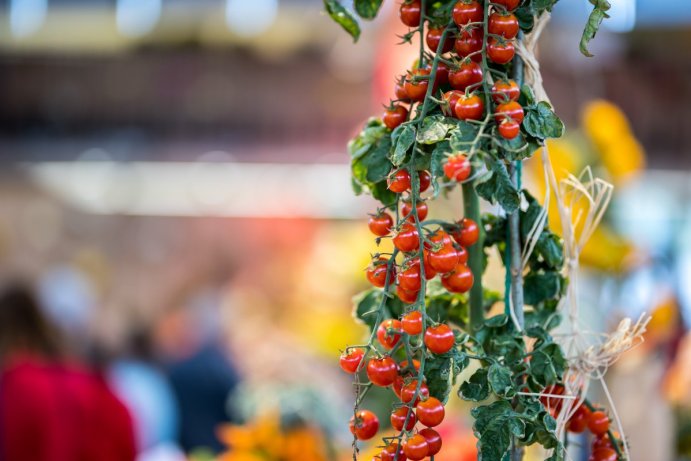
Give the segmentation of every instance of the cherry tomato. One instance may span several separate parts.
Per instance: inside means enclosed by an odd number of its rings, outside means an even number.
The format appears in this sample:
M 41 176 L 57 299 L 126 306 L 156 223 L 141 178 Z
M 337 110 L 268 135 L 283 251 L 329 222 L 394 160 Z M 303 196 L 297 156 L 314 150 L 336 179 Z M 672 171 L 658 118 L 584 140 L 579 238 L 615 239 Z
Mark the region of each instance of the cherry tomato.
M 403 316 L 401 323 L 403 331 L 410 335 L 416 335 L 422 332 L 423 315 L 418 311 L 411 311 Z
M 473 61 L 480 62 L 482 58 L 481 52 L 483 44 L 483 34 L 481 28 L 473 28 L 466 30 L 462 30 L 458 35 L 454 43 L 454 49 L 461 58 L 470 57 Z
M 398 367 L 396 363 L 392 358 L 389 357 L 375 358 L 370 359 L 367 364 L 367 375 L 372 383 L 378 386 L 385 387 L 391 385 L 395 380 L 398 375 Z
M 415 218 L 412 213 L 412 204 L 409 200 L 405 200 L 402 204 L 401 209 L 401 215 L 408 218 L 406 219 L 411 222 L 415 222 Z M 424 221 L 428 214 L 428 208 L 427 204 L 423 201 L 418 201 L 416 204 L 417 215 L 419 221 Z
M 411 101 L 406 91 L 404 85 L 405 81 L 403 78 L 401 81 L 397 81 L 394 88 L 394 92 L 396 99 L 405 102 Z
M 420 387 L 419 391 L 416 398 L 415 392 L 417 388 L 418 380 L 413 380 L 401 388 L 401 394 L 400 398 L 403 403 L 410 403 L 415 399 L 416 405 L 420 399 L 429 398 L 429 389 L 427 385 L 423 382 Z
M 618 459 L 617 455 L 615 450 L 611 448 L 599 448 L 594 450 L 590 456 L 588 461 L 617 461 Z
M 397 278 L 399 286 L 404 290 L 410 292 L 416 292 L 420 290 L 421 286 L 421 278 L 419 260 L 416 265 L 415 263 L 409 265 L 406 269 L 400 272 L 399 273 Z
M 463 247 L 459 247 L 461 248 L 457 248 L 457 250 L 459 257 L 459 264 L 466 264 L 468 260 L 468 254 L 467 250 Z
M 517 137 L 520 131 L 520 125 L 517 121 L 505 119 L 498 125 L 498 131 L 500 135 L 504 138 L 509 140 Z
M 369 228 L 372 233 L 380 237 L 387 236 L 390 232 L 393 226 L 393 220 L 392 216 L 385 212 L 382 212 L 378 214 L 369 218 L 368 225 Z
M 375 414 L 368 410 L 360 410 L 351 418 L 349 426 L 352 434 L 359 440 L 367 440 L 372 438 L 377 432 L 379 428 L 379 420 Z
M 493 0 L 493 4 L 504 6 L 508 11 L 512 11 L 517 8 L 521 0 Z
M 592 447 L 594 451 L 600 448 L 613 448 L 612 442 L 609 437 L 610 436 L 606 433 L 602 435 L 595 436 Z
M 462 95 L 456 104 L 455 111 L 457 118 L 464 120 L 478 120 L 482 119 L 484 112 L 484 103 L 482 98 L 478 94 L 472 93 L 469 95 Z
M 448 325 L 444 324 L 441 324 L 435 327 L 428 327 L 424 336 L 424 343 L 431 352 L 435 354 L 443 354 L 451 350 L 455 343 L 454 333 Z
M 543 394 L 540 398 L 540 400 L 545 407 L 549 409 L 554 409 L 558 412 L 561 408 L 563 399 L 558 397 L 552 397 L 549 395 L 562 396 L 565 390 L 563 386 L 558 384 L 555 384 L 544 389 Z
M 452 293 L 465 293 L 471 289 L 474 281 L 474 278 L 471 270 L 464 264 L 458 264 L 452 272 L 443 275 L 441 279 L 442 286 Z
M 364 357 L 365 353 L 363 349 L 360 348 L 350 349 L 350 352 L 343 352 L 340 357 L 340 365 L 343 370 L 348 373 L 352 374 L 356 372 L 359 367 L 361 362 Z
M 372 261 L 366 272 L 366 276 L 369 282 L 374 286 L 381 288 L 386 285 L 386 278 L 388 263 L 388 259 L 386 258 L 380 257 Z M 392 265 L 390 270 L 389 283 L 392 283 L 396 274 L 395 265 Z
M 396 288 L 396 293 L 401 301 L 408 304 L 414 303 L 417 299 L 419 292 L 412 292 L 402 289 L 398 284 Z
M 430 75 L 430 70 L 425 68 L 419 68 L 409 73 L 404 86 L 406 92 L 412 101 L 419 101 L 417 102 L 424 100 L 428 87 L 429 82 L 428 79 L 414 80 L 414 77 L 422 77 Z
M 582 433 L 587 427 L 589 417 L 589 413 L 585 407 L 582 404 L 574 413 L 569 420 L 567 428 L 569 432 L 576 433 Z
M 430 243 L 425 243 L 425 245 L 433 250 L 438 250 L 444 247 L 451 246 L 453 245 L 453 241 L 450 235 L 442 229 L 440 228 L 433 233 L 429 235 L 428 239 Z
M 468 61 L 461 64 L 458 69 L 454 70 L 449 73 L 449 83 L 453 89 L 463 90 L 472 85 L 479 85 L 483 80 L 483 75 L 482 70 L 479 64 L 473 61 Z
M 405 455 L 407 456 L 407 458 L 413 461 L 419 461 L 426 457 L 428 453 L 428 443 L 425 437 L 419 434 L 415 434 L 407 439 L 403 447 Z
M 447 246 L 435 251 L 431 251 L 429 257 L 430 264 L 436 272 L 444 274 L 452 271 L 459 262 L 460 257 L 458 251 L 452 246 Z
M 437 275 L 437 271 L 432 268 L 429 259 L 429 253 L 430 252 L 425 249 L 423 250 L 425 279 L 427 280 L 431 280 L 432 279 Z
M 435 77 L 435 81 L 433 90 L 436 92 L 436 90 L 439 86 L 448 84 L 449 73 L 449 69 L 447 65 L 443 62 L 439 62 L 437 66 L 437 71 Z M 431 73 L 432 66 L 430 62 L 426 67 Z
M 413 358 L 412 363 L 413 363 L 412 367 L 412 372 L 416 373 L 419 372 L 420 365 L 420 361 Z M 410 372 L 411 370 L 407 370 L 405 369 L 409 368 L 409 364 L 407 360 L 405 360 L 400 363 L 400 368 L 401 372 Z
M 443 404 L 437 399 L 433 397 L 430 397 L 425 400 L 422 400 L 416 404 L 416 415 L 419 422 L 428 427 L 434 427 L 438 425 L 443 421 L 445 414 L 445 410 Z
M 418 172 L 419 184 L 419 192 L 425 192 L 430 187 L 431 183 L 431 176 L 429 172 L 425 170 Z
M 405 169 L 401 169 L 388 176 L 387 181 L 388 189 L 396 193 L 401 193 L 410 190 L 411 184 L 411 180 L 409 172 Z
M 452 236 L 457 243 L 466 248 L 473 245 L 478 241 L 479 235 L 479 227 L 475 221 L 469 218 L 464 218 L 458 222 L 459 229 L 451 233 Z
M 517 101 L 520 95 L 520 89 L 517 84 L 514 80 L 498 80 L 492 87 L 492 95 L 493 101 L 497 104 L 499 104 L 510 101 Z
M 417 250 L 419 247 L 419 234 L 417 228 L 413 224 L 406 222 L 401 227 L 398 233 L 392 238 L 394 246 L 403 252 L 409 252 Z
M 407 461 L 405 454 L 402 447 L 396 442 L 392 442 L 384 448 L 380 455 L 381 461 Z
M 463 92 L 456 90 L 451 90 L 444 93 L 443 97 L 443 101 L 446 103 L 442 105 L 442 111 L 446 116 L 455 117 L 455 106 L 458 100 L 463 93 Z
M 391 426 L 397 431 L 401 431 L 405 423 L 406 431 L 411 431 L 417 422 L 416 418 L 412 409 L 408 407 L 399 407 L 393 411 L 390 417 Z
M 470 175 L 472 170 L 470 162 L 466 156 L 462 154 L 460 154 L 449 157 L 443 167 L 444 172 L 447 178 L 460 182 L 465 181 Z
M 519 31 L 519 21 L 513 13 L 502 14 L 495 12 L 490 15 L 488 22 L 488 32 L 491 34 L 500 35 L 507 39 L 512 39 L 516 37 Z
M 406 1 L 402 3 L 399 11 L 399 15 L 402 22 L 409 27 L 417 27 L 420 25 L 421 15 L 421 4 L 420 0 L 414 0 L 410 1 Z
M 433 456 L 437 454 L 441 450 L 442 444 L 442 439 L 440 435 L 436 430 L 429 428 L 422 428 L 419 432 L 426 440 L 428 444 L 428 456 Z
M 405 122 L 408 116 L 408 110 L 404 106 L 400 105 L 394 105 L 391 109 L 387 109 L 384 114 L 382 118 L 385 126 L 391 130 L 393 130 L 404 122 Z
M 446 27 L 430 27 L 427 32 L 426 37 L 426 43 L 429 49 L 434 53 L 436 53 L 440 43 L 442 35 Z M 453 35 L 448 31 L 441 53 L 447 53 L 453 49 L 454 42 Z
M 609 418 L 605 412 L 601 411 L 594 411 L 589 415 L 588 420 L 588 427 L 591 432 L 595 435 L 602 435 L 608 432 L 609 428 Z
M 524 118 L 524 110 L 518 102 L 514 101 L 511 101 L 506 103 L 500 104 L 496 107 L 495 119 L 499 124 L 504 120 L 513 120 L 520 124 Z
M 484 14 L 482 4 L 476 1 L 465 1 L 461 0 L 456 3 L 453 8 L 453 21 L 459 26 L 464 26 L 472 22 L 482 22 Z
M 488 41 L 487 50 L 487 57 L 493 62 L 499 64 L 507 64 L 512 60 L 515 54 L 515 48 L 512 41 L 507 41 L 501 42 L 494 37 L 490 37 Z
M 400 339 L 402 330 L 400 321 L 395 319 L 389 319 L 382 322 L 377 329 L 377 337 L 382 346 L 388 349 L 392 349 L 397 344 Z

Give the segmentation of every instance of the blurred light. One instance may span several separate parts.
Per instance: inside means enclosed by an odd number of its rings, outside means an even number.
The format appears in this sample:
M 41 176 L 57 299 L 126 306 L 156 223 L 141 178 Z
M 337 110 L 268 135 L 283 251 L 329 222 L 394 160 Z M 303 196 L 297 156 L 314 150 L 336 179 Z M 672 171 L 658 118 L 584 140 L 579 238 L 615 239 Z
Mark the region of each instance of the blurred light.
M 150 32 L 156 26 L 161 14 L 161 0 L 117 0 L 116 11 L 116 20 L 118 29 L 124 35 L 131 37 L 140 37 Z
M 37 31 L 44 23 L 47 11 L 47 0 L 10 0 L 9 14 L 11 33 L 18 38 L 23 38 L 31 35 Z
M 238 35 L 245 37 L 252 37 L 260 35 L 268 29 L 275 21 L 278 11 L 278 0 L 227 0 L 226 7 L 226 22 L 230 30 Z
M 611 31 L 621 33 L 629 32 L 633 30 L 636 22 L 636 0 L 617 0 L 612 2 L 610 10 L 607 12 L 610 17 L 605 19 L 603 22 L 603 27 Z M 586 0 L 586 4 L 589 11 L 593 8 L 590 2 Z

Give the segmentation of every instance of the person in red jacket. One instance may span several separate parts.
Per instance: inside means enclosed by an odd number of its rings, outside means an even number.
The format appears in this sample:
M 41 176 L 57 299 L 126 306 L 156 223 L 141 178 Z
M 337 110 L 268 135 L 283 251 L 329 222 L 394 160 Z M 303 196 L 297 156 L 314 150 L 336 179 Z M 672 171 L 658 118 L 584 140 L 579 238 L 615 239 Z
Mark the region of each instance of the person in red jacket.
M 30 290 L 21 285 L 12 285 L 0 293 L 0 461 L 135 461 L 136 455 L 133 425 L 128 411 L 110 390 L 102 378 L 78 362 L 65 359 L 56 329 L 44 317 Z

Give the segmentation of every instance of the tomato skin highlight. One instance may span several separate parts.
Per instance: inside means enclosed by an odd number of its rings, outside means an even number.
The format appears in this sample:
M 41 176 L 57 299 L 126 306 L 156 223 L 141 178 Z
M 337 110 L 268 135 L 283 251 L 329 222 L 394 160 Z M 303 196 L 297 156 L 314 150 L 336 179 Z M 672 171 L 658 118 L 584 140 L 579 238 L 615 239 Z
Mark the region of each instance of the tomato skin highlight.
M 392 238 L 394 246 L 403 252 L 409 252 L 417 250 L 419 247 L 419 234 L 417 228 L 413 224 L 406 222 L 401 227 L 398 233 Z
M 417 421 L 416 417 L 413 410 L 408 407 L 399 407 L 393 411 L 390 417 L 391 426 L 397 431 L 401 431 L 405 423 L 406 431 L 411 431 L 414 427 Z M 408 419 L 407 424 L 405 422 L 406 418 Z
M 519 123 L 514 120 L 504 119 L 498 126 L 498 131 L 501 136 L 506 139 L 510 140 L 516 138 L 520 132 L 520 127 Z
M 351 433 L 359 440 L 368 440 L 375 436 L 379 428 L 379 421 L 375 414 L 368 410 L 359 410 L 351 419 L 349 424 Z
M 458 222 L 459 228 L 458 230 L 451 232 L 452 238 L 460 245 L 465 248 L 473 245 L 479 240 L 479 228 L 476 222 L 469 218 L 464 218 Z
M 406 443 L 403 446 L 404 452 L 408 459 L 415 461 L 419 461 L 426 457 L 429 450 L 427 441 L 425 437 L 419 434 L 415 434 L 407 439 Z
M 500 104 L 511 101 L 517 101 L 520 96 L 520 89 L 515 81 L 510 79 L 511 80 L 500 80 L 494 83 L 491 90 L 492 92 L 492 98 L 495 104 Z
M 397 193 L 401 193 L 410 190 L 411 184 L 411 180 L 409 172 L 405 169 L 401 169 L 389 175 L 387 179 L 387 186 L 390 191 Z
M 515 52 L 515 48 L 512 41 L 505 41 L 502 43 L 494 37 L 490 37 L 488 41 L 487 50 L 487 55 L 488 59 L 497 64 L 501 64 L 501 65 L 509 63 L 514 58 Z
M 384 125 L 391 130 L 392 130 L 399 126 L 407 120 L 408 116 L 408 110 L 404 106 L 400 105 L 395 105 L 390 110 L 386 110 L 382 118 Z
M 498 123 L 508 120 L 513 120 L 519 124 L 523 122 L 524 116 L 524 111 L 522 107 L 517 101 L 511 101 L 506 103 L 500 104 L 496 107 L 495 117 L 495 121 Z
M 483 5 L 476 1 L 467 2 L 459 1 L 453 6 L 452 16 L 454 23 L 459 26 L 464 26 L 472 22 L 482 22 L 484 16 Z
M 428 444 L 428 456 L 433 456 L 437 454 L 441 450 L 442 446 L 442 438 L 436 430 L 429 428 L 422 428 L 419 432 L 426 440 Z
M 381 237 L 387 236 L 390 232 L 394 224 L 392 216 L 385 212 L 383 212 L 369 218 L 368 223 L 369 230 L 375 235 Z
M 386 387 L 394 383 L 395 380 L 398 375 L 398 366 L 394 360 L 391 357 L 375 358 L 370 359 L 367 364 L 367 375 L 371 382 L 377 386 Z
M 418 0 L 414 0 L 410 2 L 406 2 L 402 3 L 399 12 L 399 16 L 403 24 L 409 27 L 418 27 L 420 23 L 421 15 L 421 2 Z
M 588 418 L 588 428 L 594 435 L 599 436 L 606 434 L 608 432 L 610 423 L 609 418 L 605 412 L 601 411 L 595 411 L 590 414 Z
M 435 354 L 443 354 L 452 349 L 455 344 L 455 340 L 454 333 L 448 325 L 444 324 L 441 324 L 435 327 L 428 327 L 424 336 L 424 343 L 431 352 Z
M 416 404 L 416 415 L 419 422 L 428 427 L 434 427 L 438 425 L 443 421 L 445 414 L 445 410 L 443 404 L 437 399 L 433 397 L 430 397 L 425 400 L 422 400 Z
M 455 109 L 456 117 L 462 120 L 481 120 L 484 114 L 484 101 L 479 95 L 475 94 L 461 96 L 456 104 Z
M 474 281 L 474 277 L 471 270 L 464 264 L 458 264 L 452 272 L 443 275 L 441 279 L 442 286 L 452 293 L 465 293 L 471 289 Z
M 518 35 L 519 29 L 519 22 L 515 15 L 511 13 L 506 14 L 502 14 L 495 12 L 490 15 L 488 22 L 488 32 L 491 34 L 500 35 L 507 39 L 513 39 Z
M 422 329 L 423 317 L 421 311 L 411 311 L 403 316 L 401 323 L 403 331 L 410 335 L 416 335 L 421 333 Z
M 479 85 L 483 80 L 483 73 L 479 64 L 473 61 L 469 61 L 463 63 L 456 69 L 449 72 L 449 83 L 453 89 L 464 91 L 467 88 L 473 85 Z

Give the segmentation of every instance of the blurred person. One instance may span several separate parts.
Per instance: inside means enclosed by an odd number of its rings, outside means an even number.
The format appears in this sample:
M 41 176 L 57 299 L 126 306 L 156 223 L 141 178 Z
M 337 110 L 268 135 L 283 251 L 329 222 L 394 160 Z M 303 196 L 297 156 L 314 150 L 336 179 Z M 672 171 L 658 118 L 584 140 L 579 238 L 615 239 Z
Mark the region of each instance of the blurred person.
M 68 358 L 64 352 L 64 344 L 55 326 L 46 319 L 29 288 L 22 284 L 11 284 L 0 291 L 0 459 L 7 461 L 73 461 L 78 460 L 101 461 L 134 461 L 135 447 L 132 423 L 129 414 L 124 406 L 109 389 L 102 376 L 93 373 L 73 358 Z

